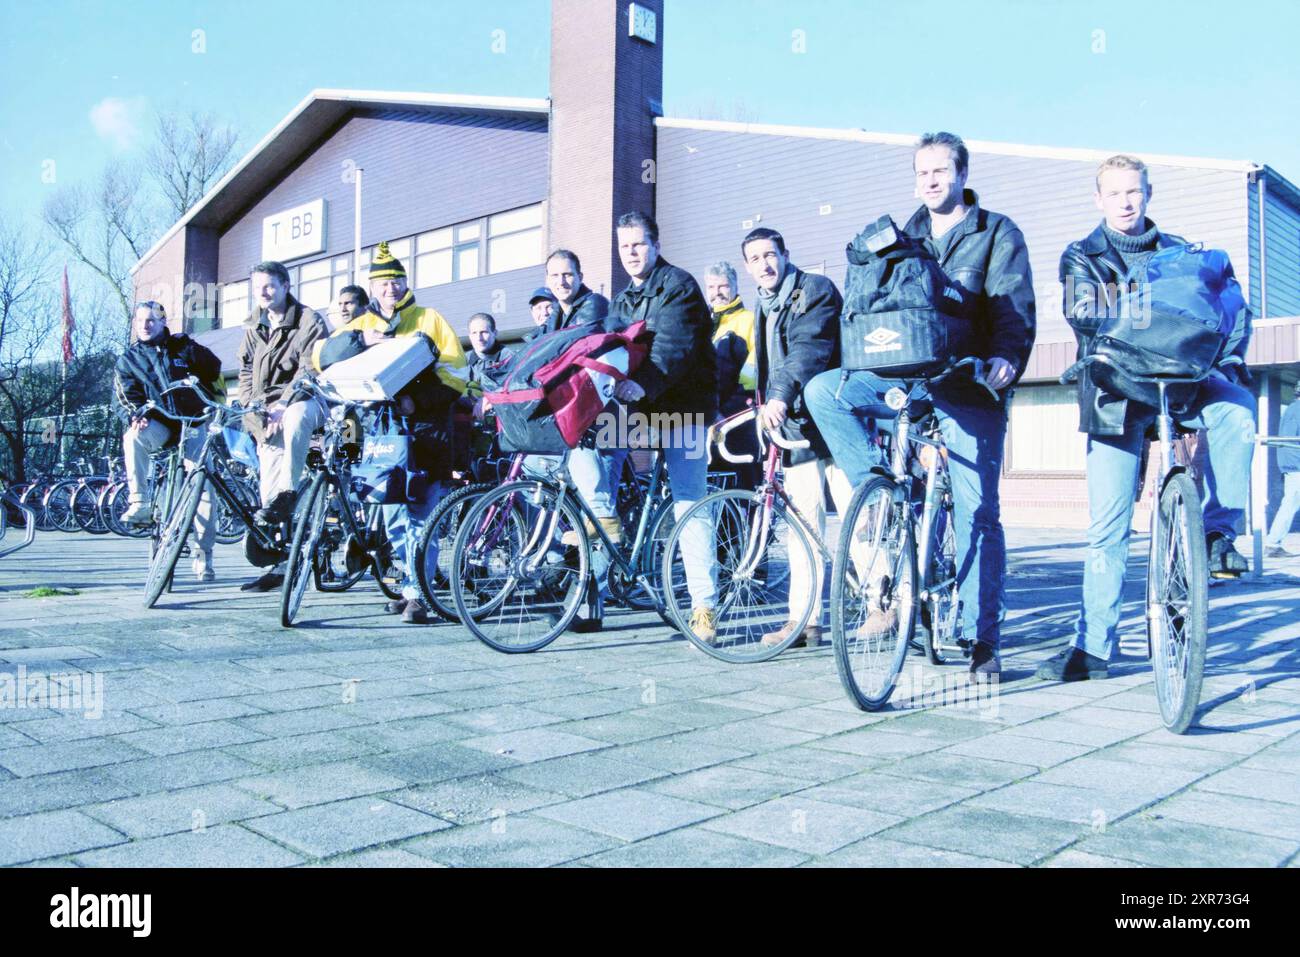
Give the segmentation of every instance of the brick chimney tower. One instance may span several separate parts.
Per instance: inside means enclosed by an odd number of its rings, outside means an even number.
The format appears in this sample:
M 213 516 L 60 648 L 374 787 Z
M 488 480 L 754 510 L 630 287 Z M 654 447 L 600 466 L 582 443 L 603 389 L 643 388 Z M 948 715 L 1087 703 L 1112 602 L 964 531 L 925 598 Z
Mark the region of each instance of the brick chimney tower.
M 550 201 L 548 211 L 548 249 L 565 246 L 580 256 L 587 285 L 611 298 L 628 284 L 617 253 L 613 224 L 620 214 L 635 209 L 654 213 L 656 169 L 654 117 L 662 114 L 663 56 L 663 0 L 553 0 L 551 9 L 550 136 Z

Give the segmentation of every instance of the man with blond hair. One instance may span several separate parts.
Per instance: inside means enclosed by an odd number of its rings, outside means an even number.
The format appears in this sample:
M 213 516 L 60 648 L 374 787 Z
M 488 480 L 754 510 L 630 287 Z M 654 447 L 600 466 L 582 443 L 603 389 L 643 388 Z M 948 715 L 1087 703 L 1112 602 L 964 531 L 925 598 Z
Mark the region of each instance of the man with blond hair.
M 1087 434 L 1087 476 L 1090 514 L 1089 551 L 1085 557 L 1081 607 L 1072 644 L 1037 669 L 1037 677 L 1049 680 L 1073 681 L 1105 678 L 1116 643 L 1134 503 L 1145 436 L 1157 413 L 1152 407 L 1106 392 L 1084 368 L 1077 383 L 1081 431 Z M 1076 334 L 1079 359 L 1090 356 L 1101 320 L 1116 313 L 1117 299 L 1132 281 L 1145 281 L 1147 264 L 1159 249 L 1185 244 L 1183 238 L 1162 232 L 1145 214 L 1153 192 L 1146 165 L 1138 158 L 1118 154 L 1103 161 L 1096 174 L 1094 201 L 1104 218 L 1088 236 L 1067 246 L 1060 260 L 1064 315 Z M 1203 508 L 1210 572 L 1221 577 L 1240 575 L 1248 566 L 1232 544 L 1246 503 L 1254 436 L 1254 399 L 1242 383 L 1250 381 L 1243 359 L 1249 341 L 1250 311 L 1243 306 L 1219 363 L 1184 410 L 1171 410 L 1179 426 L 1208 431 L 1209 461 Z

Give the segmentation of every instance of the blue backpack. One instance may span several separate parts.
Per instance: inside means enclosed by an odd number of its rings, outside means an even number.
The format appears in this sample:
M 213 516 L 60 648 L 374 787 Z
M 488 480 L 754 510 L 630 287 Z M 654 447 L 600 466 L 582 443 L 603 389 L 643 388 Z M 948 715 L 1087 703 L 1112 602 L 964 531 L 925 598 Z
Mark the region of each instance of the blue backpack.
M 1152 406 L 1159 405 L 1156 386 L 1133 381 L 1130 375 L 1204 378 L 1229 349 L 1230 340 L 1248 334 L 1249 314 L 1227 252 L 1197 244 L 1173 245 L 1157 250 L 1139 274 L 1130 274 L 1115 301 L 1116 307 L 1099 324 L 1092 352 L 1108 357 L 1119 369 L 1097 364 L 1091 368 L 1093 380 L 1108 392 Z M 1197 392 L 1194 386 L 1179 386 L 1170 389 L 1172 407 L 1183 406 Z

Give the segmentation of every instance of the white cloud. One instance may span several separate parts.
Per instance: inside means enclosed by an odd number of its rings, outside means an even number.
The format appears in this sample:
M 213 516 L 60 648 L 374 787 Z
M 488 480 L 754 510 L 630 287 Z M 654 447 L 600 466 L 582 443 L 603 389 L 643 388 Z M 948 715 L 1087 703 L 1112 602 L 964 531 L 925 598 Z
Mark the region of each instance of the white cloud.
M 146 100 L 142 97 L 127 99 L 116 97 L 107 97 L 92 107 L 89 114 L 90 120 L 97 134 L 117 151 L 124 151 L 132 147 L 139 138 L 141 130 L 141 121 L 145 112 Z

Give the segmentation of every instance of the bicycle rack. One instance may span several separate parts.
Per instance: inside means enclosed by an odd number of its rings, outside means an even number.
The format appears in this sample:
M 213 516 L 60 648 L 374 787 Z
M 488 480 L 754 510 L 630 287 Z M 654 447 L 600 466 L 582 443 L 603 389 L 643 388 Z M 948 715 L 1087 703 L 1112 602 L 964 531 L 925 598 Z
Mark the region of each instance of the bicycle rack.
M 14 503 L 25 515 L 25 537 L 21 543 L 0 549 L 0 558 L 4 557 L 31 545 L 35 541 L 36 529 L 36 518 L 34 510 L 27 506 L 19 503 Z M 4 538 L 4 534 L 7 530 L 7 517 L 0 508 L 0 539 Z

